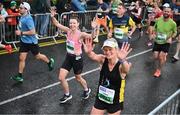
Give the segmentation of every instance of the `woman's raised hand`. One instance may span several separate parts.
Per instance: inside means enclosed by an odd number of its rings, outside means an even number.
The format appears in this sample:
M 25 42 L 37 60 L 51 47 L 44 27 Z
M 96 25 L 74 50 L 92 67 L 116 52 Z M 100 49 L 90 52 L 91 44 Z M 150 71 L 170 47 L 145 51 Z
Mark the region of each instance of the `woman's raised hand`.
M 87 38 L 83 40 L 84 51 L 87 53 L 89 53 L 93 50 L 92 39 L 91 38 Z
M 127 55 L 132 51 L 132 48 L 130 48 L 130 43 L 129 45 L 126 41 L 126 44 L 125 41 L 120 49 L 119 49 L 118 53 L 118 57 L 121 61 L 122 60 L 126 59 Z
M 56 12 L 56 8 L 55 7 L 51 7 L 49 11 L 50 11 L 51 15 L 51 17 L 54 17 L 57 13 Z

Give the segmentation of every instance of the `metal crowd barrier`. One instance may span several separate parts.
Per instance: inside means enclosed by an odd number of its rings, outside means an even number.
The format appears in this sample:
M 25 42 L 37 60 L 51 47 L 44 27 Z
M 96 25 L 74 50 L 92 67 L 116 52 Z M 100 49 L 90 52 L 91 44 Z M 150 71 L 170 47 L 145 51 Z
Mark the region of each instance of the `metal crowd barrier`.
M 95 16 L 95 15 L 97 12 L 97 10 L 90 10 L 92 11 L 88 11 L 82 12 L 84 11 L 70 12 L 65 12 L 61 14 L 61 18 L 60 23 L 65 26 L 69 26 L 69 21 L 71 16 L 77 16 L 79 20 L 80 26 L 79 24 L 79 29 L 83 31 L 87 32 L 91 31 L 91 22 Z
M 32 15 L 32 16 L 34 20 L 36 32 L 39 40 L 52 38 L 53 39 L 55 43 L 57 43 L 55 37 L 59 36 L 58 35 L 58 31 L 57 27 L 54 26 L 51 21 L 50 17 L 50 13 L 45 13 L 47 14 L 38 14 Z M 7 22 L 4 23 L 5 29 L 5 35 L 4 39 L 3 39 L 5 43 L 9 44 L 13 44 L 16 49 L 17 49 L 16 44 L 20 42 L 20 37 L 15 34 L 15 30 L 17 30 L 17 25 L 11 24 Z M 8 16 L 6 19 L 7 21 L 12 18 L 16 18 L 17 19 L 17 23 L 20 17 L 16 16 L 17 17 L 13 16 Z M 60 20 L 59 17 L 59 15 L 57 15 L 56 19 Z
M 2 43 L 2 41 L 5 35 L 5 28 L 4 23 L 0 23 L 0 43 Z
M 39 40 L 51 38 L 53 39 L 55 43 L 57 43 L 56 39 L 54 38 L 58 36 L 58 28 L 54 25 L 53 24 L 51 20 L 50 13 L 46 13 L 44 14 L 34 14 L 33 16 L 35 24 L 37 34 L 39 38 Z M 56 19 L 59 20 L 60 20 L 59 17 L 59 15 L 56 15 Z
M 57 35 L 58 37 L 59 31 L 62 35 L 63 33 L 63 32 L 58 30 L 58 28 L 52 24 L 52 22 L 50 18 L 50 13 L 47 13 L 43 14 L 36 14 L 32 15 L 35 23 L 35 26 L 37 34 L 39 40 L 52 38 L 53 39 L 55 43 L 57 43 L 56 40 Z M 65 26 L 69 26 L 69 21 L 71 16 L 77 16 L 79 19 L 80 24 L 79 29 L 86 32 L 90 32 L 91 30 L 91 22 L 95 16 L 97 12 L 97 10 L 92 10 L 88 11 L 84 11 L 86 12 L 81 11 L 73 12 L 65 12 L 60 15 L 62 16 L 56 15 L 56 19 L 63 25 Z M 16 49 L 16 43 L 20 42 L 20 37 L 15 35 L 15 30 L 17 29 L 16 25 L 9 25 L 6 21 L 5 24 L 5 37 L 2 39 L 6 42 L 4 43 L 13 44 Z M 12 16 L 8 16 L 6 20 L 7 20 L 10 18 L 12 18 Z M 144 12 L 143 19 L 144 21 L 145 15 L 144 17 L 145 13 Z M 18 21 L 19 18 L 20 17 L 16 17 Z
M 167 99 L 163 102 L 161 104 L 148 114 L 149 115 L 156 115 L 158 114 L 171 115 L 171 114 L 174 115 L 180 114 L 180 89 L 179 89 Z

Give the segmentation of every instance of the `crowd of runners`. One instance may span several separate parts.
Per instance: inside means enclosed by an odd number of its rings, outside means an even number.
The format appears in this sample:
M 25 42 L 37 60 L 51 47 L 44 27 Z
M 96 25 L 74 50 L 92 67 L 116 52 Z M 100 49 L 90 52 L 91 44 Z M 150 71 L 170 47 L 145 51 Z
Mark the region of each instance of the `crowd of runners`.
M 178 11 L 174 12 L 171 4 L 167 3 L 163 4 L 161 9 L 159 6 L 160 2 L 154 2 L 154 4 L 148 4 L 149 8 L 147 12 L 147 31 L 143 32 L 143 26 L 142 22 L 144 9 L 143 1 L 138 0 L 132 4 L 127 8 L 120 0 L 118 4 L 114 4 L 118 1 L 114 0 L 111 4 L 111 8 L 109 8 L 107 4 L 102 1 L 104 0 L 98 0 L 98 6 L 97 13 L 91 23 L 92 29 L 91 33 L 82 32 L 79 29 L 79 25 L 80 25 L 78 17 L 75 15 L 71 16 L 69 22 L 69 26 L 67 27 L 58 22 L 55 17 L 56 13 L 56 9 L 50 9 L 50 15 L 52 23 L 56 26 L 62 31 L 66 33 L 66 55 L 62 65 L 59 71 L 59 79 L 63 88 L 64 94 L 62 98 L 60 98 L 60 103 L 65 103 L 69 100 L 72 99 L 72 95 L 69 89 L 69 86 L 66 78 L 72 67 L 74 72 L 76 79 L 84 89 L 82 96 L 83 99 L 88 99 L 91 91 L 85 79 L 81 75 L 83 68 L 84 63 L 82 58 L 83 48 L 88 57 L 93 60 L 100 64 L 101 69 L 100 72 L 99 84 L 98 85 L 95 103 L 91 111 L 91 114 L 104 114 L 106 110 L 110 114 L 120 114 L 123 109 L 125 86 L 126 82 L 125 81 L 127 75 L 131 69 L 132 63 L 127 60 L 127 56 L 132 50 L 129 41 L 135 36 L 132 36 L 137 28 L 140 36 L 140 37 L 147 33 L 149 37 L 148 47 L 152 45 L 153 50 L 153 54 L 154 60 L 156 64 L 156 68 L 154 68 L 154 73 L 152 76 L 157 78 L 162 77 L 161 73 L 163 66 L 166 62 L 170 46 L 173 40 L 177 39 L 177 45 L 176 52 L 172 58 L 172 64 L 179 60 L 180 40 L 180 36 L 177 29 L 180 23 L 177 17 L 180 16 L 180 7 Z M 18 28 L 15 32 L 16 35 L 20 36 L 19 63 L 19 69 L 17 75 L 12 76 L 11 79 L 17 82 L 23 82 L 24 79 L 23 72 L 25 65 L 26 58 L 29 51 L 34 55 L 36 59 L 44 61 L 48 66 L 50 72 L 54 69 L 55 60 L 53 58 L 49 58 L 45 55 L 39 52 L 38 39 L 37 39 L 35 27 L 33 19 L 30 14 L 30 5 L 26 2 L 22 2 L 19 7 L 19 11 L 21 18 L 19 19 Z M 93 50 L 95 45 L 100 41 L 98 39 L 100 28 L 102 25 L 107 32 L 106 40 L 103 42 L 102 48 L 103 54 L 96 54 Z M 6 49 L 10 54 L 12 50 L 11 45 L 5 45 L 1 44 L 0 47 Z M 1 13 L 0 18 L 3 19 Z

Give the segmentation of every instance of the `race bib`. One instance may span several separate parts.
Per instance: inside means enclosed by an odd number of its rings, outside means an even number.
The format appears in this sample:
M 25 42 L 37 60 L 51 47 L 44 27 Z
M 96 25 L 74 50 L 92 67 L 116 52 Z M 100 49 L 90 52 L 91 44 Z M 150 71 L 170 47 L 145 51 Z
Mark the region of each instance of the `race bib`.
M 157 33 L 157 39 L 160 40 L 166 40 L 167 39 L 167 35 L 162 33 Z
M 67 40 L 66 44 L 66 48 L 67 52 L 71 54 L 75 54 L 74 49 L 74 42 Z
M 77 55 L 79 56 L 76 56 L 75 60 L 80 60 L 81 59 L 81 55 Z
M 100 85 L 99 87 L 98 98 L 102 101 L 109 104 L 113 104 L 114 97 L 115 93 L 115 90 L 111 89 L 105 87 Z
M 115 38 L 119 39 L 123 39 L 124 33 L 121 29 L 117 28 L 116 27 L 114 32 Z

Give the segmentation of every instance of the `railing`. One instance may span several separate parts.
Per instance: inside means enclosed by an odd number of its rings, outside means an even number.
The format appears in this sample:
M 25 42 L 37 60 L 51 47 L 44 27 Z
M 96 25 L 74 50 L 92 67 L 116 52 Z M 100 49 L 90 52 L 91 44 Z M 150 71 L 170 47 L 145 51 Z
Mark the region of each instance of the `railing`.
M 162 114 L 171 115 L 180 114 L 180 89 L 179 89 L 167 99 L 163 102 L 161 104 L 148 114 L 149 115 L 153 115 Z
M 84 11 L 72 12 L 65 12 L 61 14 L 61 21 L 60 19 L 61 24 L 66 25 L 64 26 L 69 26 L 69 21 L 71 16 L 77 16 L 79 20 L 80 25 L 79 27 L 82 31 L 89 32 L 91 29 L 91 22 L 95 16 L 95 14 L 98 12 L 95 10 L 91 10 L 93 11 L 88 11 L 82 12 Z
M 60 32 L 57 27 L 53 25 L 51 20 L 50 17 L 50 13 L 45 13 L 47 14 L 36 14 L 32 15 L 33 19 L 34 19 L 35 27 L 38 38 L 38 40 L 47 39 L 52 38 L 56 44 L 56 38 Z M 56 19 L 63 25 L 65 26 L 69 26 L 69 20 L 72 15 L 74 15 L 78 16 L 80 23 L 80 29 L 87 32 L 91 30 L 91 22 L 93 19 L 96 13 L 96 11 L 87 11 L 85 12 L 63 12 L 65 13 L 61 14 L 61 18 L 59 15 L 56 15 Z M 15 30 L 17 29 L 17 24 L 14 24 L 12 25 L 6 22 L 1 25 L 3 25 L 1 28 L 3 27 L 3 29 L 1 29 L 1 40 L 5 40 L 3 41 L 8 44 L 13 44 L 16 49 L 17 49 L 16 44 L 20 42 L 20 37 L 15 34 Z M 21 17 L 15 16 L 8 16 L 6 20 L 13 18 L 19 19 Z
M 45 13 L 47 14 L 36 14 L 32 15 L 35 23 L 35 26 L 37 34 L 39 40 L 45 39 L 49 39 L 49 38 L 53 39 L 55 43 L 57 43 L 56 40 L 57 35 L 58 37 L 59 32 L 62 33 L 64 32 L 60 31 L 59 31 L 57 27 L 53 25 L 51 20 L 50 17 L 50 13 Z M 95 16 L 97 12 L 97 10 L 92 10 L 88 11 L 84 11 L 86 12 L 81 11 L 75 12 L 65 12 L 60 15 L 62 16 L 56 15 L 56 19 L 63 25 L 65 26 L 69 26 L 69 23 L 70 17 L 74 15 L 78 17 L 79 19 L 80 24 L 79 29 L 86 32 L 90 32 L 91 30 L 91 22 Z M 13 44 L 16 49 L 16 43 L 20 42 L 20 37 L 15 35 L 15 31 L 17 28 L 17 24 L 15 25 L 10 25 L 9 23 L 5 22 L 3 25 L 3 29 L 1 29 L 1 40 L 5 40 L 3 41 L 8 44 Z M 7 20 L 10 18 L 14 18 L 13 16 L 9 16 L 8 15 Z M 143 16 L 143 21 L 145 17 L 145 16 Z M 18 17 L 14 17 L 18 19 L 20 18 Z M 102 28 L 102 30 L 100 29 L 102 32 L 103 30 Z M 145 15 L 145 13 L 143 14 Z
M 45 13 L 47 14 L 37 14 L 33 15 L 34 20 L 37 34 L 39 38 L 39 40 L 44 39 L 53 38 L 54 42 L 57 43 L 55 37 L 59 36 L 58 35 L 58 28 L 52 24 L 52 22 L 50 18 L 50 13 Z M 59 18 L 59 15 L 56 15 L 57 20 L 61 20 Z
M 5 32 L 5 28 L 4 23 L 0 23 L 0 43 L 1 43 L 5 35 L 4 36 Z
M 55 43 L 57 43 L 55 37 L 59 36 L 58 35 L 58 31 L 57 27 L 53 25 L 51 20 L 50 17 L 50 13 L 45 13 L 47 14 L 38 14 L 32 15 L 32 16 L 34 20 L 36 32 L 39 40 L 45 39 L 49 39 L 49 38 L 53 39 Z M 18 28 L 17 25 L 17 21 L 15 24 L 11 24 L 7 22 L 5 22 L 4 25 L 5 30 L 3 32 L 4 36 L 2 40 L 4 40 L 5 43 L 9 44 L 13 44 L 16 49 L 17 49 L 16 45 L 15 44 L 20 42 L 20 37 L 15 34 L 15 30 L 19 29 Z M 14 18 L 18 20 L 21 17 L 15 16 L 9 16 L 5 19 L 7 20 L 12 19 Z M 58 14 L 56 18 L 60 21 L 59 16 Z

